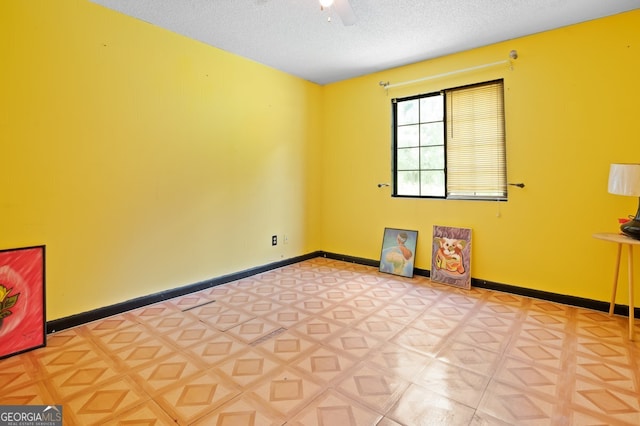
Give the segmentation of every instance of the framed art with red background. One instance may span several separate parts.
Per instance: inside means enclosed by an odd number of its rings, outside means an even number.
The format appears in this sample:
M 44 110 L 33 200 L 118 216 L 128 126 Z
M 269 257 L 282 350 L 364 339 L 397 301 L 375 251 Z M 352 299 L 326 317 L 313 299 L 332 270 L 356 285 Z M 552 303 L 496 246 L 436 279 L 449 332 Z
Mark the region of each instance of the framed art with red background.
M 45 283 L 45 246 L 34 246 L 23 248 L 0 250 L 0 359 L 41 347 L 46 346 Z

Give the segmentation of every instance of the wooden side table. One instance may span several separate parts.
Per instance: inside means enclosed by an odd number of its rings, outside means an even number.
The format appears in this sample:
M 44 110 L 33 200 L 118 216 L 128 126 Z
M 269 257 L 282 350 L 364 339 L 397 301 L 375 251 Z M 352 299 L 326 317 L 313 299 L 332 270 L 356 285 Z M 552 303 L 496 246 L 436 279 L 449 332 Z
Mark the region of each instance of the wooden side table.
M 617 244 L 617 252 L 614 276 L 612 295 L 610 306 L 609 314 L 612 315 L 614 311 L 619 272 L 620 260 L 622 248 L 623 245 L 627 245 L 628 249 L 628 281 L 629 303 L 629 339 L 633 341 L 634 335 L 634 309 L 633 278 L 633 245 L 640 245 L 640 241 L 622 234 L 610 233 L 597 233 L 592 235 L 594 238 L 607 241 L 612 242 Z

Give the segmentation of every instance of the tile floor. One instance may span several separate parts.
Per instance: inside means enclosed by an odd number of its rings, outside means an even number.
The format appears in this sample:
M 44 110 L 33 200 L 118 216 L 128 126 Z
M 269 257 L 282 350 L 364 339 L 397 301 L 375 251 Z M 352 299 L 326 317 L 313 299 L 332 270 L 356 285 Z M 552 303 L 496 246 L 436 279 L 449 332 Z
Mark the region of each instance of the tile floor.
M 482 289 L 466 291 L 430 282 L 426 277 L 407 279 L 377 272 L 375 268 L 322 258 L 317 258 L 50 335 L 47 347 L 0 361 L 0 404 L 63 404 L 64 425 L 124 424 L 131 425 L 339 425 L 640 425 L 640 343 L 627 341 L 626 318 Z

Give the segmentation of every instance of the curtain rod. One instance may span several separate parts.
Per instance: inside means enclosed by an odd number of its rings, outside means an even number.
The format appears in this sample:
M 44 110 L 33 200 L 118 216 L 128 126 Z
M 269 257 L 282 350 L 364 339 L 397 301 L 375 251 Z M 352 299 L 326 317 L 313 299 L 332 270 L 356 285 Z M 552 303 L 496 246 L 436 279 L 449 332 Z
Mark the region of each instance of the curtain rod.
M 380 81 L 379 85 L 386 89 L 388 89 L 407 85 L 414 84 L 425 81 L 444 77 L 461 73 L 482 69 L 504 64 L 512 63 L 512 59 L 517 59 L 518 55 L 516 51 L 512 50 L 509 55 L 511 59 L 499 61 L 489 63 L 467 68 L 425 77 L 413 80 L 391 84 L 388 82 Z

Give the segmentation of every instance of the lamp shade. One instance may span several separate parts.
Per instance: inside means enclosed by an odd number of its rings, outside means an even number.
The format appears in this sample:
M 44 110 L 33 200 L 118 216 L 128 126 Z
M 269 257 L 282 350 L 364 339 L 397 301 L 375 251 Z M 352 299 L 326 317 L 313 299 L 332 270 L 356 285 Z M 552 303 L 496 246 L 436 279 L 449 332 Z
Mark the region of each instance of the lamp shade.
M 608 185 L 608 192 L 612 194 L 631 196 L 636 196 L 640 197 L 640 164 L 611 164 L 610 169 Z

